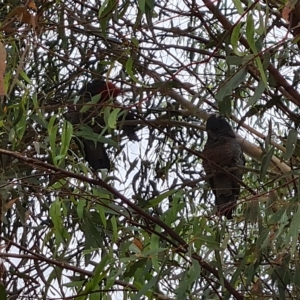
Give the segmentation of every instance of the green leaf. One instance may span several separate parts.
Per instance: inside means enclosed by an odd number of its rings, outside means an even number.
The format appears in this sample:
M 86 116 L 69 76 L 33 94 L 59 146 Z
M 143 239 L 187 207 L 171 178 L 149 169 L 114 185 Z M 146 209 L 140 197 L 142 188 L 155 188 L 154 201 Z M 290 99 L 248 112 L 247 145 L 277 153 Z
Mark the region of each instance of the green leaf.
M 262 160 L 260 174 L 261 180 L 263 180 L 266 174 L 268 168 L 271 162 L 274 152 L 274 147 L 273 147 L 267 152 L 269 153 L 265 154 Z
M 156 206 L 166 198 L 172 195 L 177 191 L 175 190 L 170 190 L 166 192 L 161 194 L 155 198 L 150 200 L 149 201 L 150 207 L 154 207 Z
M 220 253 L 220 251 L 216 250 L 214 251 L 217 264 L 217 268 L 220 282 L 223 288 L 224 288 L 224 280 L 222 264 Z
M 242 67 L 237 73 L 224 83 L 222 84 L 217 93 L 215 97 L 218 101 L 222 101 L 225 97 L 232 94 L 232 90 L 238 86 L 245 78 L 247 74 L 247 71 L 245 67 Z
M 26 128 L 27 119 L 27 115 L 25 111 L 23 110 L 22 109 L 23 113 L 17 124 L 14 125 L 16 129 L 16 133 L 18 137 L 18 140 L 22 140 L 23 137 L 25 132 L 26 132 L 27 126 Z
M 9 142 L 13 143 L 12 142 L 16 139 L 15 129 L 13 128 L 12 128 L 11 129 L 9 132 L 8 138 Z
M 101 94 L 98 94 L 94 96 L 91 99 L 91 101 L 87 102 L 80 110 L 79 112 L 82 113 L 84 113 L 91 109 L 93 109 L 94 106 L 95 108 L 95 106 L 99 101 L 101 97 Z
M 112 298 L 106 293 L 105 292 L 104 296 L 102 292 L 92 292 L 89 297 L 89 300 L 100 300 L 98 299 L 104 300 L 108 300 Z
M 230 56 L 231 55 L 227 56 L 226 57 L 226 61 L 228 65 L 232 65 L 241 66 L 243 64 L 244 58 L 245 57 Z
M 210 249 L 213 250 L 222 250 L 219 243 L 215 241 L 215 237 L 213 236 L 200 235 L 196 237 L 198 239 Z
M 104 228 L 108 227 L 107 226 L 107 223 L 105 211 L 106 210 L 105 207 L 101 206 L 102 205 L 97 205 L 97 209 L 102 222 Z
M 267 70 L 270 64 L 271 55 L 271 51 L 266 51 L 264 52 L 263 61 L 263 69 L 266 70 Z
M 82 137 L 88 140 L 93 140 L 91 141 L 97 142 L 106 143 L 116 148 L 120 147 L 119 146 L 119 144 L 115 141 L 109 138 L 107 138 L 103 136 L 101 136 L 101 134 L 94 133 L 91 127 L 90 127 L 86 125 L 81 127 L 81 130 L 76 132 L 75 135 L 79 137 Z
M 231 38 L 231 43 L 233 48 L 233 52 L 237 55 L 240 56 L 244 56 L 244 53 L 239 51 L 238 49 L 239 43 L 239 41 L 241 34 L 240 32 L 243 24 L 244 23 L 240 22 L 239 23 L 235 25 L 232 31 Z
M 77 287 L 81 288 L 86 281 L 87 280 L 75 281 L 77 280 L 73 281 L 63 284 L 63 286 L 70 287 Z
M 47 294 L 49 289 L 51 289 L 52 283 L 57 280 L 59 282 L 60 282 L 63 269 L 63 268 L 58 267 L 54 267 L 51 272 L 47 277 L 47 280 L 45 286 L 45 294 Z
M 98 13 L 98 16 L 101 17 L 104 15 L 105 15 L 105 10 L 107 10 L 110 6 L 109 7 L 110 2 L 115 2 L 110 0 L 104 0 L 106 1 L 102 2 Z
M 129 249 L 129 251 L 133 252 L 135 254 L 141 254 L 141 249 L 133 243 L 131 243 L 128 249 Z
M 16 115 L 13 122 L 13 126 L 15 126 L 19 123 L 22 118 L 26 120 L 27 116 L 26 117 L 26 112 L 24 107 L 24 103 L 23 105 L 21 101 L 20 104 L 16 107 L 17 106 L 12 106 L 9 108 L 13 108 L 15 111 L 15 115 Z
M 178 190 L 180 191 L 176 191 L 174 195 L 172 197 L 172 202 L 170 206 L 171 206 L 165 213 L 165 219 L 164 219 L 166 224 L 170 224 L 174 222 L 177 218 L 180 211 L 185 208 L 185 204 L 182 200 L 184 195 L 184 191 L 182 190 Z M 180 224 L 177 225 L 175 231 L 179 230 L 180 229 L 179 226 Z M 169 198 L 171 196 L 170 194 Z
M 147 9 L 152 11 L 154 9 L 155 5 L 155 0 L 146 0 L 146 8 L 149 8 Z
M 250 97 L 249 101 L 248 99 L 248 104 L 249 106 L 254 105 L 257 101 L 262 95 L 265 90 L 265 84 L 261 79 L 257 87 L 255 88 L 254 95 Z
M 66 156 L 68 152 L 70 143 L 72 136 L 73 132 L 73 128 L 72 124 L 66 121 L 65 120 L 63 126 L 62 130 L 61 141 L 60 153 L 54 157 L 53 156 L 53 161 L 54 165 L 59 166 L 61 166 L 62 162 L 64 162 Z
M 140 290 L 139 288 L 139 292 L 131 298 L 134 300 L 141 300 L 143 295 L 147 295 L 150 297 L 145 297 L 149 299 L 152 298 L 153 300 L 153 298 L 149 296 L 152 294 L 151 289 L 156 285 L 158 280 L 157 276 L 153 276 L 147 283 L 146 282 Z
M 286 160 L 289 160 L 292 156 L 294 153 L 297 143 L 297 138 L 298 134 L 296 130 L 292 129 L 291 129 L 288 134 L 286 145 L 286 150 L 283 154 L 283 158 Z
M 129 278 L 133 277 L 137 269 L 144 269 L 145 266 L 148 260 L 148 258 L 142 258 L 132 264 L 127 266 L 127 269 L 124 274 L 124 278 Z
M 32 120 L 38 124 L 43 128 L 49 129 L 48 128 L 48 123 L 45 119 L 45 118 L 40 112 L 40 111 L 36 114 L 32 114 L 30 117 L 31 121 Z
M 273 272 L 271 274 L 271 278 L 273 282 L 277 282 L 277 286 L 279 291 L 279 299 L 285 300 L 286 298 L 286 287 L 291 283 L 290 281 L 292 276 L 291 275 L 289 264 L 290 264 L 290 261 L 291 255 L 287 252 L 283 254 L 278 254 L 281 260 L 280 265 L 276 266 L 273 268 Z
M 255 60 L 257 66 L 261 76 L 263 83 L 264 81 L 265 87 L 266 88 L 268 88 L 268 84 L 267 79 L 263 65 L 261 61 L 260 57 L 256 57 Z
M 255 55 L 253 54 L 247 54 L 249 55 L 245 55 L 242 59 L 243 59 L 243 64 L 245 65 L 251 62 L 255 57 Z
M 266 29 L 267 19 L 268 19 L 265 12 L 258 11 L 259 15 L 259 26 L 256 30 L 257 34 L 262 35 L 266 35 Z
M 29 84 L 32 85 L 32 83 L 30 79 L 27 75 L 22 69 L 20 72 L 21 77 Z
M 288 223 L 288 218 L 286 213 L 286 209 L 287 208 L 283 207 L 272 215 L 271 214 L 270 221 L 269 219 L 270 224 L 275 224 L 279 223 L 283 225 L 281 226 L 286 226 Z M 281 233 L 280 227 L 277 233 L 277 235 L 278 237 Z
M 116 218 L 115 216 L 112 216 L 111 221 L 110 219 L 113 231 L 113 242 L 116 242 L 118 239 L 118 230 Z
M 247 280 L 246 281 L 246 286 L 249 286 L 251 282 L 252 282 L 255 275 L 255 268 L 254 264 L 252 264 L 248 267 L 246 267 L 244 276 L 246 275 Z
M 218 102 L 219 106 L 220 113 L 224 115 L 225 116 L 229 117 L 232 113 L 232 105 L 231 94 L 226 96 L 225 96 L 222 101 Z
M 7 295 L 5 287 L 3 283 L 1 281 L 0 283 L 0 299 L 3 300 L 7 300 Z
M 136 37 L 132 37 L 131 40 L 131 41 L 138 49 L 139 45 L 139 41 Z
M 86 214 L 82 220 L 83 220 L 82 229 L 85 235 L 85 249 L 94 249 L 99 248 L 101 247 L 103 242 L 101 234 L 101 227 L 100 229 L 97 223 L 97 225 L 92 222 L 90 214 Z M 84 259 L 88 260 L 88 256 Z
M 269 239 L 269 229 L 267 228 L 265 228 L 260 231 L 260 234 L 257 240 L 256 244 L 258 248 L 259 250 L 260 248 L 260 250 L 264 248 L 268 245 L 270 237 Z
M 145 257 L 159 254 L 159 253 L 167 251 L 170 248 L 155 248 L 157 249 L 153 249 L 142 251 L 143 256 Z
M 260 214 L 259 206 L 259 202 L 255 200 L 251 201 L 247 201 L 246 206 L 245 219 L 247 223 L 253 223 L 257 222 L 258 219 Z
M 138 6 L 142 13 L 145 13 L 146 4 L 146 0 L 138 0 Z
M 179 282 L 178 288 L 176 290 L 176 295 L 177 295 L 176 299 L 187 299 L 186 294 L 188 294 L 191 286 L 198 278 L 199 280 L 200 272 L 200 267 L 199 262 L 193 259 L 192 260 L 192 265 L 183 273 Z
M 125 266 L 120 267 L 115 270 L 112 271 L 106 279 L 106 283 L 104 289 L 105 290 L 110 290 L 115 284 L 116 279 L 123 275 L 125 267 Z M 97 300 L 101 299 L 99 298 L 97 298 Z M 108 299 L 112 299 L 110 298 L 105 298 Z M 104 297 L 103 299 L 105 299 Z
M 58 245 L 63 244 L 65 243 L 64 238 L 63 228 L 62 223 L 63 218 L 62 217 L 62 206 L 60 201 L 59 200 L 55 200 L 51 205 L 50 208 L 49 213 L 53 224 L 55 229 L 56 243 Z
M 297 44 L 300 40 L 300 35 L 297 35 L 292 41 L 293 44 Z
M 125 65 L 126 70 L 129 75 L 133 75 L 132 69 L 133 65 L 133 61 L 132 57 L 129 57 L 126 63 L 126 67 Z
M 138 82 L 139 81 L 135 76 L 133 72 L 133 60 L 131 56 L 127 59 L 125 67 L 126 71 L 131 78 L 134 82 Z
M 239 0 L 233 0 L 233 2 L 239 14 L 242 15 L 244 14 L 244 10 L 242 6 L 242 2 Z
M 150 243 L 150 247 L 151 251 L 157 251 L 155 250 L 159 249 L 159 245 L 160 237 L 158 235 L 154 234 L 151 235 Z M 159 273 L 160 271 L 160 266 L 158 260 L 158 255 L 152 255 L 151 253 L 151 258 L 153 266 L 156 272 Z M 156 225 L 156 230 L 158 230 L 158 232 L 161 232 L 160 228 L 157 226 Z M 145 255 L 144 251 L 143 254 Z
M 38 111 L 39 107 L 39 104 L 37 98 L 37 93 L 35 93 L 32 95 L 32 99 L 31 97 L 33 104 L 34 110 Z
M 246 35 L 247 41 L 251 49 L 254 54 L 257 54 L 257 50 L 255 45 L 254 36 L 254 29 L 255 29 L 253 17 L 251 12 L 247 15 L 246 26 Z
M 289 229 L 286 240 L 286 245 L 290 245 L 291 247 L 291 253 L 293 253 L 295 252 L 299 234 L 300 220 L 300 205 L 299 203 L 296 209 L 298 210 L 294 213 L 292 220 L 290 224 Z
M 93 275 L 92 279 L 88 282 L 83 290 L 78 294 L 80 295 L 84 295 L 82 296 L 77 297 L 77 299 L 84 300 L 86 299 L 86 295 L 94 291 L 99 289 L 98 285 L 101 280 L 106 277 L 107 271 L 108 273 L 108 266 L 110 265 L 111 257 L 110 255 L 105 255 L 96 266 L 93 271 Z
M 79 218 L 81 219 L 83 216 L 84 210 L 86 206 L 87 202 L 86 200 L 82 199 L 81 198 L 78 202 L 77 207 L 77 213 Z
M 300 288 L 300 265 L 298 260 L 295 264 L 295 271 L 294 278 L 294 282 L 298 289 Z
M 115 129 L 116 128 L 116 124 L 118 119 L 118 115 L 121 110 L 121 108 L 115 108 L 117 109 L 113 109 L 112 111 L 109 115 L 107 124 L 109 128 Z
M 62 222 L 61 213 L 61 204 L 59 200 L 55 200 L 51 205 L 50 208 L 49 213 L 50 211 L 50 216 L 52 220 L 54 227 L 57 228 L 61 227 L 61 220 Z
M 188 275 L 189 275 L 191 283 L 195 282 L 198 278 L 199 280 L 199 274 L 200 276 L 201 269 L 200 265 L 198 261 L 192 258 L 192 264 L 188 271 Z
M 247 257 L 250 256 L 250 253 L 247 253 L 250 251 L 247 251 L 243 256 L 241 261 L 239 261 L 238 267 L 234 272 L 231 278 L 230 282 L 234 287 L 238 279 L 241 275 L 245 265 L 247 261 Z
M 54 125 L 54 124 L 56 120 L 56 115 L 53 115 L 50 119 L 48 126 L 48 133 L 50 141 L 49 140 L 50 144 L 52 158 L 54 165 L 57 166 L 57 160 L 55 160 L 56 154 L 56 140 L 58 128 L 58 125 Z
M 261 77 L 262 80 L 265 86 L 265 88 L 268 88 L 268 84 L 266 76 L 260 57 L 256 55 L 258 55 L 258 53 L 256 45 L 254 38 L 254 31 L 255 27 L 253 17 L 251 13 L 249 13 L 247 17 L 246 26 L 246 33 L 247 41 L 252 51 L 256 56 L 255 59 L 256 65 L 260 73 Z
M 99 29 L 99 35 L 106 39 L 107 26 L 110 19 L 111 18 L 114 11 L 117 6 L 117 0 L 106 0 L 102 3 L 101 4 L 100 9 L 98 14 L 100 22 L 101 32 Z
M 69 149 L 70 143 L 73 133 L 73 128 L 72 124 L 68 122 L 65 120 L 63 125 L 61 139 L 62 144 L 60 150 L 60 155 L 61 155 L 65 156 L 67 153 Z

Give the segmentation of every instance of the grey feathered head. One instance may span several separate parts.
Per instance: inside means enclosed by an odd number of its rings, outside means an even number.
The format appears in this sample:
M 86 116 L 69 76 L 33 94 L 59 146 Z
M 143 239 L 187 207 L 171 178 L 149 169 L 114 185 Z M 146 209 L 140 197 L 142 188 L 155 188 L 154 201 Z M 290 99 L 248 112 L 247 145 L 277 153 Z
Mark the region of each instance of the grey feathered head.
M 235 135 L 230 125 L 225 119 L 224 117 L 220 116 L 213 115 L 209 117 L 206 124 L 206 128 L 208 135 L 208 137 L 212 137 L 212 138 L 220 136 L 224 136 L 235 137 Z

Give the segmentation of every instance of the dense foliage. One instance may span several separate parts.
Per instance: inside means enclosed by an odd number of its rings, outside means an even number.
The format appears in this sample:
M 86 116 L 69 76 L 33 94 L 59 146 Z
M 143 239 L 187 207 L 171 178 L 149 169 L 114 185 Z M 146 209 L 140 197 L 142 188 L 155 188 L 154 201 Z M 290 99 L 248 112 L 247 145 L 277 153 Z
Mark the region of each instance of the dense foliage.
M 300 5 L 295 1 L 202 1 L 106 0 L 30 1 L 4 1 L 0 3 L 0 102 L 1 267 L 0 299 L 282 299 L 297 299 L 300 287 L 299 227 L 300 223 L 299 170 L 300 145 L 298 138 L 300 94 L 298 90 L 300 74 L 299 37 Z M 231 221 L 215 215 L 214 200 L 202 167 L 202 151 L 206 136 L 204 122 L 215 111 L 227 116 L 240 135 L 238 139 L 246 155 L 244 182 L 234 217 Z M 118 103 L 114 102 L 102 109 L 105 122 L 102 134 L 96 136 L 88 125 L 72 126 L 63 116 L 78 99 L 77 93 L 84 83 L 102 76 L 123 90 L 117 100 L 134 114 L 136 119 L 122 123 L 137 125 L 136 133 L 141 141 L 130 141 L 120 128 Z M 91 140 L 105 142 L 114 167 L 110 170 L 93 171 L 81 155 L 76 140 L 83 136 Z

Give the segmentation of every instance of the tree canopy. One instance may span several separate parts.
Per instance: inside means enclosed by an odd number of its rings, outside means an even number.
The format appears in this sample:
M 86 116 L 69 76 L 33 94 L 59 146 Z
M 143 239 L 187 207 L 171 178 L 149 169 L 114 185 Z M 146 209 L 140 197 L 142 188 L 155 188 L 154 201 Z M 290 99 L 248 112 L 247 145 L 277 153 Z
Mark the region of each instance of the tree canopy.
M 296 1 L 194 1 L 114 0 L 4 1 L 0 4 L 0 193 L 1 206 L 0 299 L 239 299 L 298 299 L 300 284 L 299 232 L 300 226 L 299 168 L 300 144 L 298 139 L 300 94 L 298 90 L 300 77 L 300 4 Z M 203 146 L 206 141 L 205 122 L 215 112 L 228 118 L 246 157 L 243 183 L 232 221 L 216 215 L 213 195 L 203 168 Z M 121 94 L 101 109 L 102 123 L 99 133 L 87 124 L 71 124 L 64 116 L 79 100 L 78 91 L 94 78 L 100 78 L 117 86 Z M 80 151 L 80 142 L 82 138 L 104 145 L 112 164 L 111 170 L 93 170 Z M 140 141 L 130 141 L 122 129 L 124 125 L 133 125 Z M 97 99 L 93 98 L 81 111 L 97 108 Z M 125 108 L 133 114 L 132 120 L 122 118 Z

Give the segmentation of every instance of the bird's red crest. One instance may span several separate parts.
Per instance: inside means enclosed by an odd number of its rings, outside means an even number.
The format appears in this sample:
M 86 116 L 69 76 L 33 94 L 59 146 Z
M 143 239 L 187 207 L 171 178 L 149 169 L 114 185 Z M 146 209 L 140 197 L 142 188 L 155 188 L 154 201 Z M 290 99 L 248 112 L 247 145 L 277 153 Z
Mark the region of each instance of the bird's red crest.
M 103 85 L 100 85 L 98 88 L 98 90 L 101 95 L 101 99 L 102 101 L 106 101 L 110 98 L 114 98 L 120 94 L 121 93 L 121 89 L 120 89 L 113 84 L 114 83 L 108 82 L 103 82 Z

